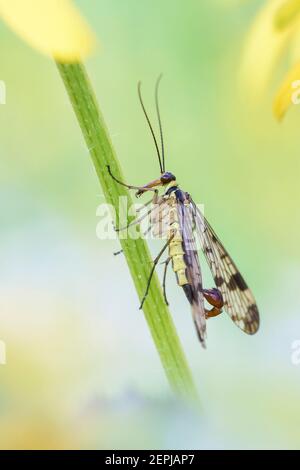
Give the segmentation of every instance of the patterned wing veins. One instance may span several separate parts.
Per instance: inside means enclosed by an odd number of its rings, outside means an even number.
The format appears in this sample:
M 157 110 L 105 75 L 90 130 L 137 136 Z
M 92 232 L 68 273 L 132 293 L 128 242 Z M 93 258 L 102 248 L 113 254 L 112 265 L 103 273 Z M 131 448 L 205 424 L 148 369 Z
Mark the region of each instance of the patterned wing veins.
M 194 212 L 194 218 L 202 249 L 211 270 L 217 288 L 221 291 L 224 301 L 224 308 L 236 325 L 248 334 L 252 334 L 256 333 L 259 327 L 259 312 L 254 297 L 230 256 L 206 219 L 193 202 Z

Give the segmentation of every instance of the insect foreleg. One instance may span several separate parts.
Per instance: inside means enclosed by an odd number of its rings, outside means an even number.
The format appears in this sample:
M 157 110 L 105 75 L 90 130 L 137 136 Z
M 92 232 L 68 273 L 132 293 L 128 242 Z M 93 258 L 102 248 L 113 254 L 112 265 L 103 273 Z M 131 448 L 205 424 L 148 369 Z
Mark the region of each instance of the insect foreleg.
M 151 188 L 146 188 L 138 186 L 129 185 L 121 181 L 115 177 L 112 173 L 109 165 L 107 165 L 107 168 L 110 175 L 115 182 L 127 188 L 128 189 L 134 189 L 138 191 L 138 194 L 136 195 L 140 196 L 143 193 L 147 191 L 152 191 L 157 192 L 157 189 Z
M 141 302 L 140 309 L 142 309 L 144 303 L 149 292 L 151 282 L 156 266 L 158 263 L 161 257 L 165 251 L 168 247 L 170 243 L 174 237 L 174 234 L 172 234 L 157 256 L 154 260 L 152 268 L 149 276 L 145 293 L 143 298 Z

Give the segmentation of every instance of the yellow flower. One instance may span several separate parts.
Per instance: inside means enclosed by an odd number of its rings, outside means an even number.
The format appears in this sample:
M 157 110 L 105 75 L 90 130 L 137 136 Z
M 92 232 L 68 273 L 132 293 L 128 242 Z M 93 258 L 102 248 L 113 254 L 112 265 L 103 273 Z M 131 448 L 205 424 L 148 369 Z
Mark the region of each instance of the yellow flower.
M 286 112 L 290 105 L 300 103 L 300 92 L 299 94 L 300 86 L 300 63 L 297 63 L 290 71 L 285 78 L 275 97 L 273 109 L 275 116 L 280 120 L 283 118 Z
M 281 85 L 275 97 L 273 110 L 277 119 L 281 119 L 284 115 L 290 105 L 298 103 L 300 72 L 300 0 L 268 0 L 262 8 L 256 18 L 248 35 L 240 71 L 240 79 L 252 101 L 261 99 L 269 86 L 276 67 L 283 56 L 285 52 L 289 52 L 290 60 L 293 65 L 283 80 Z
M 0 0 L 0 14 L 2 18 L 10 27 L 10 28 L 33 47 L 43 53 L 54 57 L 57 61 L 70 63 L 79 61 L 87 55 L 92 49 L 94 42 L 94 36 L 76 8 L 73 5 L 70 0 Z

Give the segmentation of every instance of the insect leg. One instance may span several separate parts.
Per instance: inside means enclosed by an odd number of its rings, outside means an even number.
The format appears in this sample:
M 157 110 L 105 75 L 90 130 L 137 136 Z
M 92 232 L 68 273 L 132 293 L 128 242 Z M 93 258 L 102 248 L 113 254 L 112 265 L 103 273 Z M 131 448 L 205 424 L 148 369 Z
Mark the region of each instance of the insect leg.
M 223 298 L 221 293 L 218 289 L 214 288 L 210 289 L 203 289 L 203 295 L 209 304 L 213 306 L 214 307 L 210 310 L 205 309 L 206 319 L 217 316 L 222 312 L 222 310 L 224 303 Z
M 152 228 L 151 224 L 143 233 L 144 234 L 142 234 L 144 238 L 145 238 L 152 229 Z
M 117 179 L 112 173 L 109 165 L 107 165 L 107 168 L 110 175 L 114 181 L 123 186 L 129 189 L 134 189 L 138 191 L 140 196 L 143 192 L 149 191 L 157 191 L 157 189 L 151 188 L 146 188 L 138 186 L 129 185 Z
M 146 213 L 139 217 L 135 219 L 126 226 L 119 228 L 115 228 L 116 232 L 119 232 L 127 229 L 132 226 L 139 224 L 142 221 L 148 216 L 149 216 L 154 209 L 154 208 L 149 209 Z
M 169 264 L 171 260 L 171 257 L 168 257 L 166 261 L 164 262 L 165 266 L 164 270 L 163 281 L 162 288 L 163 286 L 163 292 L 164 298 L 166 305 L 169 305 L 169 303 L 167 299 L 166 292 L 166 281 L 167 269 Z
M 136 213 L 140 213 L 144 208 L 148 206 L 152 203 L 154 203 L 154 202 L 153 198 L 152 198 L 140 207 L 136 209 Z
M 151 208 L 148 212 L 143 215 L 135 219 L 126 226 L 119 228 L 115 228 L 116 232 L 119 232 L 128 229 L 130 227 L 138 224 L 148 216 L 151 214 L 152 210 Z
M 152 269 L 151 270 L 148 280 L 146 289 L 145 293 L 141 302 L 140 309 L 142 309 L 144 303 L 149 292 L 151 282 L 157 263 L 158 265 L 159 260 L 165 251 L 168 247 L 170 243 L 174 237 L 174 234 L 172 234 L 167 242 L 154 260 Z
M 113 253 L 114 256 L 116 256 L 122 253 L 123 253 L 123 249 L 122 249 L 118 251 Z
M 158 208 L 155 206 L 154 206 L 146 212 L 146 213 L 135 219 L 126 226 L 120 228 L 116 228 L 116 231 L 119 232 L 127 229 L 130 227 L 140 223 L 143 220 L 148 216 L 155 210 Z M 160 201 L 158 201 L 157 204 L 158 205 L 162 204 L 164 201 L 162 200 Z

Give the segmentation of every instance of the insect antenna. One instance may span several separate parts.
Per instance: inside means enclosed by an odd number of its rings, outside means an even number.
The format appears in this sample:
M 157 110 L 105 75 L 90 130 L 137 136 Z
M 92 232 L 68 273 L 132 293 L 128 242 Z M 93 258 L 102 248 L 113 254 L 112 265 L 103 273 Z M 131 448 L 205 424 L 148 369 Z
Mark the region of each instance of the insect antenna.
M 161 118 L 159 107 L 158 94 L 159 85 L 162 77 L 162 74 L 160 74 L 156 82 L 155 91 L 155 99 L 156 109 L 159 126 L 160 135 L 161 145 L 162 166 L 164 173 L 165 171 L 165 160 L 164 143 Z
M 142 108 L 148 124 L 154 141 L 158 158 L 160 169 L 162 174 L 164 171 L 163 167 L 160 153 L 156 137 L 152 126 L 148 115 L 146 111 L 144 103 L 142 98 L 141 91 L 141 82 L 139 82 L 138 85 L 138 94 L 140 102 Z

